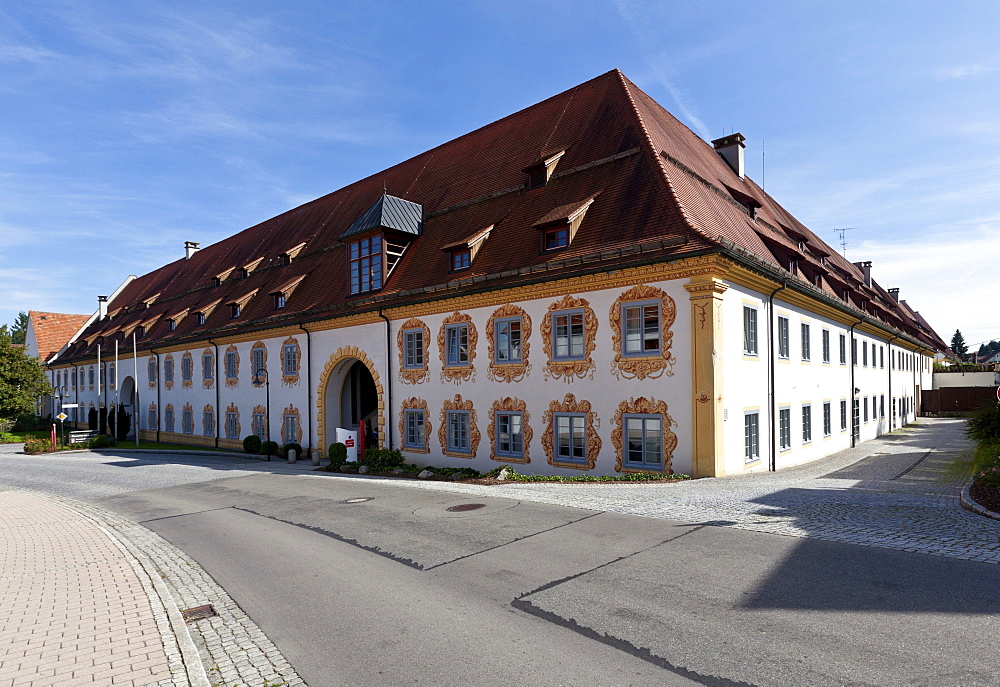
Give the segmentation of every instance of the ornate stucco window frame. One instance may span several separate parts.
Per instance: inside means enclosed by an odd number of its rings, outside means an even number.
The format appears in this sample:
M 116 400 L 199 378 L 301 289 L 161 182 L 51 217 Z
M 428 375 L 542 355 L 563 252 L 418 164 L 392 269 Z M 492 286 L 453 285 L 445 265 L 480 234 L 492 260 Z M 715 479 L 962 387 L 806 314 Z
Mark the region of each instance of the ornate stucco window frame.
M 672 376 L 675 359 L 671 351 L 673 333 L 671 329 L 676 317 L 676 308 L 674 300 L 663 290 L 647 284 L 640 284 L 626 291 L 617 298 L 609 312 L 609 319 L 612 330 L 612 344 L 615 355 L 611 365 L 611 372 L 617 379 L 656 379 L 664 375 Z M 653 355 L 625 353 L 622 331 L 625 308 L 635 304 L 641 304 L 656 301 L 659 306 L 660 338 L 660 349 Z
M 550 305 L 540 327 L 544 354 L 547 360 L 544 376 L 545 380 L 561 378 L 570 383 L 574 379 L 593 379 L 596 366 L 591 358 L 596 346 L 596 335 L 600 322 L 587 300 L 567 295 Z M 555 327 L 552 319 L 560 313 L 580 310 L 583 314 L 584 326 L 584 355 L 579 358 L 554 358 L 554 345 Z
M 666 402 L 640 397 L 622 401 L 618 406 L 614 416 L 611 437 L 616 457 L 615 472 L 651 472 L 649 467 L 631 467 L 626 465 L 625 454 L 627 437 L 625 437 L 625 418 L 629 416 L 658 416 L 661 421 L 661 449 L 662 453 L 661 470 L 664 474 L 674 474 L 672 467 L 672 457 L 678 443 L 678 436 L 671 430 L 678 425 L 669 414 Z
M 520 381 L 530 372 L 529 351 L 530 346 L 529 342 L 531 331 L 531 320 L 527 313 L 521 308 L 513 304 L 505 304 L 496 310 L 491 316 L 487 323 L 486 330 L 489 364 L 487 376 L 493 381 L 514 382 Z M 520 320 L 520 342 L 521 350 L 520 359 L 507 362 L 501 362 L 497 360 L 496 327 L 502 322 Z
M 533 435 L 530 425 L 530 415 L 527 409 L 527 404 L 522 400 L 516 398 L 508 397 L 493 402 L 489 414 L 489 422 L 487 429 L 491 450 L 490 459 L 495 461 L 513 463 L 526 464 L 530 463 L 530 445 Z M 497 444 L 497 426 L 498 416 L 505 413 L 521 415 L 522 451 L 521 457 L 500 453 Z
M 601 423 L 593 411 L 590 401 L 583 400 L 578 402 L 574 394 L 566 394 L 563 401 L 551 401 L 548 408 L 543 415 L 543 423 L 545 427 L 545 431 L 542 437 L 542 444 L 547 456 L 548 463 L 556 467 L 580 470 L 593 470 L 602 444 L 598 431 Z M 579 415 L 585 417 L 585 456 L 583 462 L 571 462 L 561 461 L 556 457 L 555 446 L 555 418 L 562 415 Z

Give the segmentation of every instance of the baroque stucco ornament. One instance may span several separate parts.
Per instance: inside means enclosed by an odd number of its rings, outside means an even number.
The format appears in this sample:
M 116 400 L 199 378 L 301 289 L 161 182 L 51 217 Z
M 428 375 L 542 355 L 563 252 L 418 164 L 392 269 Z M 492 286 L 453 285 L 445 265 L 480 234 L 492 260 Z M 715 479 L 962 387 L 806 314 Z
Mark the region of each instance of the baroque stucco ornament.
M 290 336 L 282 342 L 281 353 L 282 379 L 282 386 L 294 386 L 298 384 L 300 378 L 299 371 L 301 368 L 302 349 L 298 342 L 297 338 Z M 288 374 L 285 369 L 285 357 L 284 350 L 287 345 L 295 345 L 295 365 L 294 372 Z
M 463 401 L 460 394 L 456 394 L 453 400 L 446 400 L 440 413 L 440 424 L 438 432 L 438 436 L 444 455 L 465 458 L 474 458 L 481 438 L 478 428 L 478 416 L 471 400 Z M 453 410 L 463 410 L 469 412 L 469 443 L 470 449 L 469 453 L 448 451 L 447 432 L 447 412 Z
M 661 421 L 662 471 L 666 474 L 674 474 L 672 467 L 672 455 L 678 443 L 678 438 L 671 428 L 678 425 L 669 414 L 666 402 L 640 397 L 621 402 L 618 407 L 613 418 L 614 428 L 611 435 L 612 442 L 616 453 L 616 460 L 615 471 L 620 472 L 640 471 L 649 472 L 646 468 L 630 468 L 624 467 L 624 415 L 628 414 L 647 415 L 661 415 Z
M 478 333 L 470 315 L 459 312 L 455 312 L 443 320 L 437 336 L 437 342 L 442 363 L 442 370 L 440 376 L 442 382 L 451 381 L 457 384 L 463 381 L 475 381 L 476 372 L 474 362 L 476 355 L 476 348 L 478 341 Z M 447 362 L 446 347 L 446 333 L 448 326 L 455 324 L 466 324 L 468 329 L 468 362 L 463 365 L 449 366 Z
M 410 318 L 402 325 L 397 333 L 397 340 L 399 364 L 399 370 L 398 379 L 405 384 L 419 384 L 429 380 L 430 376 L 428 371 L 430 334 L 429 328 L 422 320 L 415 318 Z M 404 331 L 414 329 L 422 331 L 423 364 L 419 367 L 405 369 L 405 350 Z
M 399 435 L 401 439 L 401 448 L 403 451 L 416 453 L 429 453 L 429 441 L 432 429 L 428 407 L 428 403 L 424 400 L 416 397 L 412 397 L 402 402 L 398 424 Z M 407 446 L 405 442 L 406 436 L 405 419 L 407 410 L 420 410 L 424 411 L 424 443 L 422 447 Z
M 521 381 L 530 371 L 531 367 L 529 361 L 529 340 L 531 332 L 531 319 L 523 309 L 513 304 L 505 304 L 494 312 L 487 323 L 486 331 L 489 365 L 487 374 L 488 378 L 495 381 L 512 382 Z M 520 362 L 498 363 L 495 359 L 495 319 L 519 317 L 521 322 L 521 358 Z
M 502 462 L 521 463 L 530 463 L 529 449 L 533 434 L 530 425 L 530 415 L 527 410 L 527 406 L 525 402 L 516 398 L 508 397 L 493 402 L 489 415 L 489 422 L 487 429 L 491 450 L 490 459 Z M 496 414 L 506 412 L 519 412 L 522 417 L 522 434 L 523 456 L 519 458 L 497 455 L 496 448 Z
M 618 379 L 656 379 L 664 375 L 672 376 L 675 359 L 671 353 L 672 335 L 671 327 L 675 320 L 676 307 L 672 298 L 661 289 L 647 284 L 640 284 L 622 293 L 609 310 L 609 318 L 612 331 L 612 342 L 615 357 L 611 365 L 611 373 Z M 622 307 L 624 303 L 654 300 L 660 303 L 660 323 L 661 333 L 660 350 L 652 355 L 643 355 L 625 356 L 622 334 Z
M 544 376 L 544 380 L 562 378 L 568 383 L 575 379 L 594 378 L 595 365 L 591 356 L 596 347 L 595 339 L 599 321 L 586 299 L 574 297 L 568 294 L 550 305 L 540 327 L 544 353 L 547 361 Z M 579 360 L 562 360 L 553 358 L 552 343 L 552 321 L 553 313 L 567 310 L 582 310 L 584 314 L 584 358 Z
M 541 440 L 549 464 L 558 467 L 587 470 L 592 470 L 596 463 L 597 456 L 602 446 L 602 442 L 598 434 L 600 422 L 593 411 L 590 402 L 584 400 L 578 402 L 573 394 L 566 394 L 563 402 L 551 401 L 548 410 L 543 413 L 543 420 L 545 431 Z M 586 463 L 575 463 L 561 462 L 556 458 L 554 442 L 554 421 L 555 415 L 560 413 L 576 413 L 585 415 L 586 437 L 585 441 L 586 453 Z
M 238 348 L 234 345 L 229 345 L 226 350 L 224 360 L 228 358 L 229 354 L 233 353 L 235 357 L 234 374 L 233 378 L 228 376 L 228 367 L 224 365 L 224 373 L 226 376 L 226 387 L 231 388 L 238 387 L 239 383 L 239 376 L 240 358 Z

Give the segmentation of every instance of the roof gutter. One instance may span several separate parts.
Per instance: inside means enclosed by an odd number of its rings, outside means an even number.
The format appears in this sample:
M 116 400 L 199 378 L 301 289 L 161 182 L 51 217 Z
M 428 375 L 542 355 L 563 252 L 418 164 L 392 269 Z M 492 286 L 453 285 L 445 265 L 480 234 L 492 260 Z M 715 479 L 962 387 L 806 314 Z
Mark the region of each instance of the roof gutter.
M 312 445 L 313 432 L 312 431 L 312 405 L 311 366 L 311 334 L 301 323 L 297 326 L 306 334 L 307 349 L 306 354 L 306 374 L 307 414 L 307 432 L 308 436 L 307 441 L 306 454 L 311 457 L 313 452 Z
M 776 471 L 777 439 L 774 419 L 776 415 L 775 372 L 774 321 L 774 313 L 773 302 L 776 294 L 787 288 L 787 281 L 783 281 L 782 285 L 774 290 L 768 298 L 768 323 L 769 327 L 768 338 L 768 388 L 769 392 L 768 417 L 770 440 L 769 471 Z
M 378 311 L 378 316 L 385 321 L 385 338 L 386 382 L 387 395 L 386 404 L 386 426 L 384 430 L 385 438 L 385 446 L 391 451 L 393 447 L 392 432 L 392 410 L 393 406 L 392 395 L 391 352 L 391 324 L 389 319 L 383 313 L 381 307 Z

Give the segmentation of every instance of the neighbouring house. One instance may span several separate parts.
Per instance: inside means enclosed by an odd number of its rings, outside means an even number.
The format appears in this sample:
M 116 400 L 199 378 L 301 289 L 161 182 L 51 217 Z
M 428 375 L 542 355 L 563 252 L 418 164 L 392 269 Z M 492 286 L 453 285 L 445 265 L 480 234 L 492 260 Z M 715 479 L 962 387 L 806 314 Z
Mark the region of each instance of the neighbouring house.
M 25 350 L 28 355 L 38 358 L 42 363 L 47 363 L 83 329 L 90 317 L 86 315 L 28 311 L 28 324 L 25 337 Z M 46 396 L 39 400 L 39 412 L 41 416 L 54 416 L 59 412 L 58 403 L 54 403 L 52 396 Z M 53 387 L 59 394 L 59 390 L 53 382 Z
M 670 471 L 706 476 L 785 467 L 822 457 L 911 422 L 931 378 L 931 361 L 948 348 L 921 315 L 873 279 L 871 263 L 846 261 L 745 175 L 743 135 L 705 142 L 616 70 L 203 248 L 188 241 L 182 258 L 125 283 L 113 297 L 101 299 L 96 317 L 49 366 L 55 382 L 67 382 L 82 410 L 123 403 L 144 438 L 235 448 L 251 433 L 325 452 L 340 428 L 356 429 L 366 420 L 378 445 L 401 449 L 410 461 L 487 469 L 507 462 L 525 471 L 559 474 Z

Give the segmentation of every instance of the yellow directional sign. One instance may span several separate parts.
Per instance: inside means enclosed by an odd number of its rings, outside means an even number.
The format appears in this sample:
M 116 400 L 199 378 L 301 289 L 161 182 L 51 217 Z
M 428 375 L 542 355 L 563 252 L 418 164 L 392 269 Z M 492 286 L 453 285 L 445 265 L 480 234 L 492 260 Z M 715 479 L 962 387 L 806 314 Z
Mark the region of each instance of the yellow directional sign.
M 67 418 L 68 420 L 68 415 L 64 413 L 61 413 L 55 417 L 61 421 L 65 421 Z

